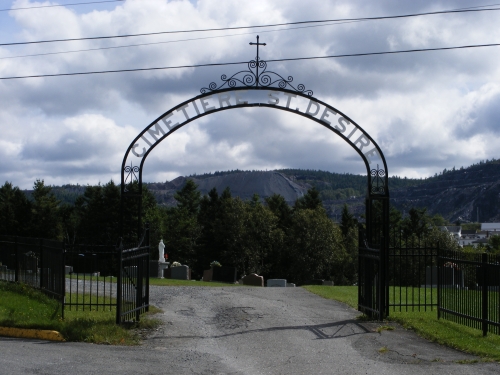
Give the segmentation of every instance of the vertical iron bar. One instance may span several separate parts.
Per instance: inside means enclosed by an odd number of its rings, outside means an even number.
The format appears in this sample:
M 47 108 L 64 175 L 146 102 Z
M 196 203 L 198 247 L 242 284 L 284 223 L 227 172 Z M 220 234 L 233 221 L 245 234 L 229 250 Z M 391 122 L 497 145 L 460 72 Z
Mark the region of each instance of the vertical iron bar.
M 122 308 L 121 310 L 122 300 L 122 250 L 123 252 L 122 238 L 120 238 L 118 250 L 118 266 L 117 287 L 116 318 L 116 324 L 120 324 L 121 322 L 121 314 Z
M 386 239 L 383 235 L 380 240 L 380 256 L 379 275 L 378 296 L 379 302 L 378 306 L 379 310 L 379 320 L 381 321 L 385 318 L 386 310 L 385 292 L 386 290 L 386 274 L 385 276 L 386 270 L 386 245 L 385 241 Z
M 441 312 L 442 302 L 441 297 L 442 299 L 441 292 L 441 254 L 439 245 L 438 241 L 437 248 L 437 313 L 438 321 L 441 317 Z
M 143 278 L 145 275 L 146 285 L 146 293 L 145 298 L 146 310 L 144 311 L 148 312 L 149 310 L 149 267 L 150 261 L 149 263 L 150 257 L 150 226 L 148 222 L 147 228 L 146 241 L 147 249 L 147 254 L 146 259 L 142 261 L 143 263 Z
M 19 282 L 20 264 L 20 258 L 18 246 L 18 238 L 16 235 L 15 240 L 15 256 L 16 260 L 15 271 L 15 282 Z
M 62 262 L 61 269 L 62 270 L 61 275 L 61 280 L 62 284 L 60 289 L 62 290 L 61 302 L 62 306 L 62 319 L 64 319 L 65 300 L 66 288 L 65 264 L 66 262 L 66 245 L 64 242 L 61 253 Z
M 134 261 L 136 269 L 136 293 L 135 304 L 134 308 L 136 309 L 136 318 L 135 316 L 136 322 L 140 321 L 141 310 L 138 308 L 143 306 L 142 295 L 143 289 L 142 291 L 143 284 L 142 265 L 141 258 L 136 258 Z M 131 266 L 131 269 L 133 269 L 133 266 Z
M 45 269 L 44 271 L 45 265 L 45 260 L 43 254 L 43 239 L 39 239 L 39 244 L 40 264 L 40 289 L 44 289 L 42 288 L 46 287 L 45 282 Z
M 487 336 L 488 326 L 488 271 L 487 254 L 482 252 L 481 257 L 481 266 L 483 271 L 482 274 L 483 281 L 482 290 L 482 326 L 483 336 Z

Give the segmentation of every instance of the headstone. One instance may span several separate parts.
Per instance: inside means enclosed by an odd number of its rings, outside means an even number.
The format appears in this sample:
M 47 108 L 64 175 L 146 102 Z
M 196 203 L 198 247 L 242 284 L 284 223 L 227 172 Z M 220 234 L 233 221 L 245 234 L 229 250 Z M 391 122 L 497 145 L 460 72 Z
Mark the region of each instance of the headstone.
M 286 283 L 286 287 L 296 287 L 296 284 L 294 283 Z
M 486 281 L 488 289 L 496 290 L 500 285 L 500 273 L 497 265 L 490 265 L 486 268 L 487 273 L 486 277 Z M 483 271 L 484 273 L 483 267 L 479 266 L 480 267 L 476 267 L 476 278 L 478 287 L 483 287 Z
M 427 266 L 426 269 L 426 282 L 425 286 L 428 287 L 437 287 L 438 279 L 437 266 Z
M 450 267 L 443 267 L 442 270 L 442 285 L 445 287 L 453 287 L 464 288 L 464 284 L 463 271 Z
M 208 269 L 210 270 L 204 270 L 203 275 L 203 281 L 208 282 L 212 281 L 213 272 L 212 269 Z
M 163 270 L 163 277 L 169 279 L 171 279 L 171 268 L 167 268 Z
M 286 287 L 287 283 L 286 279 L 268 279 L 267 282 L 267 287 Z
M 264 287 L 264 278 L 261 276 L 256 275 L 258 274 L 252 273 L 242 278 L 242 284 L 245 285 L 255 286 Z
M 181 266 L 172 267 L 170 268 L 171 274 L 171 279 L 185 280 L 189 280 L 189 267 L 185 265 L 181 265 Z
M 237 280 L 237 269 L 233 267 L 213 267 L 213 271 L 212 280 L 221 282 L 232 283 L 234 284 Z
M 329 281 L 325 280 L 324 282 L 323 280 L 323 285 L 326 286 L 334 286 L 334 282 L 333 281 Z

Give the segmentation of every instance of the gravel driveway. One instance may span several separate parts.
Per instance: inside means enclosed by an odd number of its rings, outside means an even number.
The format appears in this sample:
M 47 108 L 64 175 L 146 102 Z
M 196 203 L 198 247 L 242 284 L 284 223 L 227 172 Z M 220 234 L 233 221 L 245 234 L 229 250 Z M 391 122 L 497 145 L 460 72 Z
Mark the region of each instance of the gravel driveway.
M 151 302 L 164 310 L 158 317 L 165 323 L 161 328 L 145 337 L 141 347 L 119 347 L 73 343 L 53 343 L 30 340 L 0 338 L 0 374 L 52 374 L 61 373 L 84 374 L 269 374 L 301 375 L 306 374 L 454 374 L 500 374 L 500 365 L 495 363 L 458 364 L 458 361 L 471 361 L 477 358 L 428 342 L 395 325 L 395 330 L 376 333 L 379 324 L 356 321 L 358 312 L 342 304 L 319 297 L 299 288 L 261 288 L 233 287 L 219 288 L 197 287 L 150 287 Z

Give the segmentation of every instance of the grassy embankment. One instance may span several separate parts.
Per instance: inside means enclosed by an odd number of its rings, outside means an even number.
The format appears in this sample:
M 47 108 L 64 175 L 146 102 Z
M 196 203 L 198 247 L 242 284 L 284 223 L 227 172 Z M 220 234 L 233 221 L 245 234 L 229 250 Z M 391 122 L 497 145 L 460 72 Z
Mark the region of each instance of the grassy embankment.
M 137 344 L 140 340 L 137 331 L 143 329 L 153 329 L 161 323 L 151 315 L 162 311 L 150 305 L 150 312 L 142 316 L 139 323 L 126 326 L 115 325 L 115 317 L 116 311 L 114 307 L 101 307 L 90 310 L 88 306 L 78 308 L 66 309 L 64 313 L 65 319 L 61 319 L 61 309 L 60 304 L 42 293 L 25 285 L 0 281 L 0 326 L 5 327 L 52 330 L 60 332 L 67 341 L 81 341 L 90 343 L 132 345 Z M 163 286 L 200 286 L 219 287 L 238 286 L 238 284 L 231 284 L 215 282 L 206 282 L 190 280 L 179 280 L 150 278 L 150 285 Z M 116 277 L 74 276 L 70 278 L 76 278 L 91 282 L 103 281 L 116 283 Z M 89 295 L 73 294 L 71 299 L 72 303 L 89 304 L 91 298 L 94 302 L 96 297 L 91 297 Z M 115 304 L 114 300 L 107 297 L 99 297 L 99 302 L 105 302 L 109 304 Z
M 482 336 L 482 331 L 474 329 L 443 319 L 437 319 L 437 311 L 434 307 L 434 310 L 420 311 L 391 311 L 390 310 L 388 320 L 397 322 L 405 328 L 413 330 L 421 336 L 431 341 L 451 347 L 468 353 L 477 355 L 481 357 L 483 361 L 500 361 L 500 336 L 495 334 L 490 333 L 485 337 Z M 312 292 L 325 298 L 339 301 L 357 309 L 357 296 L 358 290 L 356 286 L 338 286 L 334 287 L 324 286 L 305 286 L 304 288 Z
M 59 331 L 67 341 L 78 341 L 102 344 L 109 344 L 134 345 L 139 343 L 140 339 L 138 329 L 152 329 L 161 323 L 151 316 L 161 310 L 150 306 L 150 312 L 143 315 L 139 323 L 127 326 L 115 324 L 115 308 L 101 308 L 97 311 L 88 307 L 83 310 L 80 306 L 79 310 L 64 310 L 65 319 L 61 319 L 61 305 L 57 302 L 40 292 L 25 285 L 0 281 L 0 326 L 7 327 L 50 330 Z M 82 302 L 87 302 L 90 296 L 83 296 Z

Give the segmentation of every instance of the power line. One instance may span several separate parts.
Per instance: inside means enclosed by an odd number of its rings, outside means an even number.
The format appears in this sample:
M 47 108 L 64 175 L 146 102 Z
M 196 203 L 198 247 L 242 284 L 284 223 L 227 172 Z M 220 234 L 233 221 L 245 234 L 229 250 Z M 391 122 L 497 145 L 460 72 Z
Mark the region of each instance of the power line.
M 150 71 L 159 70 L 166 70 L 190 68 L 210 67 L 248 64 L 248 60 L 244 62 L 214 63 L 206 64 L 185 65 L 166 67 L 143 68 L 125 69 L 101 71 L 85 72 L 63 73 L 25 76 L 0 77 L 0 80 L 7 80 L 33 78 L 43 78 L 65 76 L 90 75 L 97 74 L 119 73 L 128 72 Z M 470 45 L 461 46 L 418 49 L 391 51 L 352 54 L 320 56 L 278 59 L 264 60 L 267 62 L 279 62 L 292 61 L 309 60 L 334 58 L 357 57 L 380 55 L 387 55 L 405 53 L 427 52 L 436 51 L 452 50 L 473 48 L 492 47 L 500 46 L 500 43 L 496 43 L 492 44 Z
M 336 19 L 309 21 L 303 21 L 264 25 L 232 27 L 221 28 L 199 29 L 157 32 L 136 34 L 130 34 L 110 36 L 76 38 L 48 40 L 25 42 L 1 43 L 0 46 L 6 46 L 34 44 L 76 41 L 122 38 L 168 34 L 190 33 L 197 32 L 204 32 L 247 29 L 271 27 L 297 25 L 303 24 L 335 22 L 356 21 L 364 21 L 390 19 L 406 18 L 422 16 L 445 14 L 462 13 L 493 11 L 500 10 L 500 8 L 486 8 L 484 9 L 475 9 L 453 10 L 430 12 L 391 16 L 356 18 Z
M 229 34 L 214 36 L 183 39 L 158 42 L 142 43 L 133 44 L 117 46 L 101 47 L 85 49 L 74 50 L 54 52 L 41 53 L 25 55 L 12 56 L 0 57 L 0 60 L 7 59 L 11 59 L 29 57 L 33 57 L 54 55 L 72 53 L 88 52 L 93 51 L 115 49 L 154 45 L 203 40 L 248 35 L 252 35 L 258 33 L 267 33 L 284 31 L 311 28 L 321 27 L 344 24 L 347 23 L 360 22 L 362 21 L 345 21 L 347 22 L 324 23 L 326 24 L 306 26 L 291 27 L 273 30 L 262 30 L 253 32 L 233 34 Z M 483 8 L 500 5 L 500 4 L 491 4 L 487 5 L 456 9 L 451 10 L 461 10 L 477 8 Z
M 291 30 L 311 28 L 339 25 L 347 23 L 359 22 L 357 21 L 348 21 L 344 22 L 341 22 L 307 26 L 302 26 L 271 30 L 263 30 L 244 33 L 232 34 L 228 34 L 215 36 L 191 38 L 158 42 L 142 43 L 127 45 L 118 46 L 100 47 L 87 49 L 53 52 L 41 53 L 35 54 L 14 56 L 0 57 L 0 60 L 7 59 L 53 55 L 71 53 L 75 53 L 92 51 L 114 49 L 144 46 L 153 45 L 174 43 L 192 41 L 221 38 L 237 36 L 251 35 L 259 33 L 261 34 L 266 33 L 285 31 Z
M 105 0 L 103 1 L 98 1 L 86 2 L 74 3 L 66 4 L 58 5 L 60 4 L 54 5 L 47 5 L 28 7 L 16 8 L 4 9 L 0 9 L 0 12 L 9 11 L 26 10 L 42 8 L 60 7 L 71 6 L 83 5 L 92 4 L 105 3 L 118 2 L 122 2 L 126 0 Z

